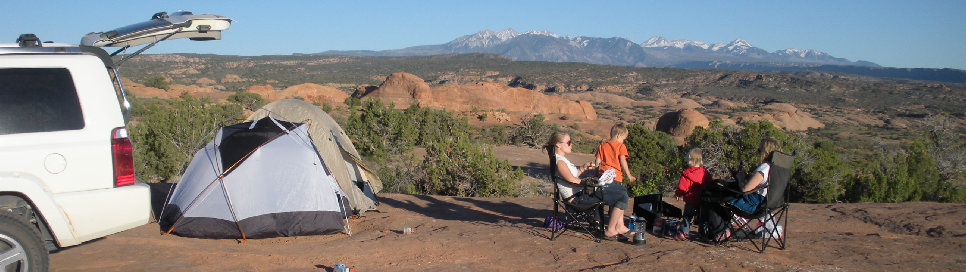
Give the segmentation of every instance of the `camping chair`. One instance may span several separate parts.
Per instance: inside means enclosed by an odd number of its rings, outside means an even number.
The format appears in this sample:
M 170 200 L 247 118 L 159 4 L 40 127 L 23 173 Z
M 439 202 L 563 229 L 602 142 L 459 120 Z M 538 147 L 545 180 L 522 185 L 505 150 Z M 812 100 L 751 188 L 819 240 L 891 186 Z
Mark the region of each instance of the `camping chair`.
M 769 176 L 769 186 L 764 205 L 760 205 L 757 211 L 753 213 L 747 213 L 737 209 L 731 209 L 734 213 L 731 224 L 734 234 L 732 238 L 750 241 L 759 253 L 763 253 L 771 241 L 775 242 L 780 249 L 786 249 L 786 239 L 788 207 L 787 199 L 789 183 L 794 160 L 792 156 L 779 152 L 773 154 Z
M 562 235 L 568 228 L 581 229 L 585 232 L 593 237 L 594 241 L 599 243 L 604 235 L 603 212 L 603 208 L 605 204 L 602 199 L 596 202 L 590 203 L 571 203 L 570 201 L 574 196 L 565 199 L 561 195 L 557 183 L 564 182 L 557 177 L 557 167 L 555 155 L 556 146 L 551 146 L 546 148 L 548 152 L 550 165 L 549 170 L 551 184 L 554 189 L 553 199 L 554 201 L 554 210 L 551 218 L 548 218 L 547 222 L 551 232 L 550 240 L 554 240 Z M 588 187 L 583 191 L 596 191 L 596 179 L 592 178 L 585 178 L 583 183 Z M 560 222 L 555 225 L 554 222 Z

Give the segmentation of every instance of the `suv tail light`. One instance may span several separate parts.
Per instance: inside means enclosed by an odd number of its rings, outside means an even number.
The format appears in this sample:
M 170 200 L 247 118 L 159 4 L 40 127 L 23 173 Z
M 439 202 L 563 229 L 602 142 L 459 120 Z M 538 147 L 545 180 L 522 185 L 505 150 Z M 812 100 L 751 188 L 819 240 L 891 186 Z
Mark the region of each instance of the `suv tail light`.
M 117 187 L 134 184 L 135 180 L 133 156 L 132 144 L 128 137 L 128 134 L 125 127 L 114 128 L 111 139 L 113 161 L 114 181 L 115 188 Z

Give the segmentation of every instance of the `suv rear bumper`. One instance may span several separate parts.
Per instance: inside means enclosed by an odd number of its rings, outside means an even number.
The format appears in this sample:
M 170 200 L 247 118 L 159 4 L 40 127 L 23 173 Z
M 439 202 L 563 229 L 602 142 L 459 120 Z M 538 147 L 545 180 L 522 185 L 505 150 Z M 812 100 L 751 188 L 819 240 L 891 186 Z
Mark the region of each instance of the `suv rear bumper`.
M 54 196 L 54 200 L 67 218 L 68 227 L 74 238 L 57 236 L 61 247 L 72 246 L 90 240 L 102 237 L 149 223 L 151 218 L 150 190 L 148 184 L 139 183 L 131 185 L 114 188 L 59 194 Z M 63 233 L 57 231 L 53 233 Z

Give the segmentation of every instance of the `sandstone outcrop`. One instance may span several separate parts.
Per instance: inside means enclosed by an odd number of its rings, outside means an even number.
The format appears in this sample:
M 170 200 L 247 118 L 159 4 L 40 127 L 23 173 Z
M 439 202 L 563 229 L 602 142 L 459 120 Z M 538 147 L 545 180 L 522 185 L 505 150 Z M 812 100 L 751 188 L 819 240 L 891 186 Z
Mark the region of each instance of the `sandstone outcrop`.
M 710 122 L 706 116 L 694 109 L 689 108 L 667 113 L 660 117 L 655 128 L 658 131 L 669 133 L 678 145 L 682 145 L 686 143 L 686 138 L 692 134 L 695 128 L 699 126 L 707 128 Z
M 196 80 L 196 84 L 205 85 L 212 85 L 217 83 L 217 82 L 211 79 L 206 77 L 203 77 Z
M 295 85 L 279 91 L 268 85 L 253 85 L 245 91 L 261 95 L 263 99 L 270 101 L 296 97 L 300 97 L 308 102 L 315 103 L 342 104 L 349 95 L 335 88 L 312 83 L 302 83 L 304 84 Z
M 396 108 L 405 108 L 412 104 L 416 104 L 422 106 L 421 102 L 427 102 L 432 99 L 431 91 L 429 85 L 422 79 L 412 74 L 406 73 L 393 73 L 385 79 L 383 83 L 374 90 L 370 91 L 362 96 L 365 98 L 376 98 L 388 103 L 394 103 Z
M 231 74 L 226 74 L 220 81 L 224 83 L 240 82 L 247 81 L 249 80 L 245 79 L 244 79 L 237 75 Z
M 733 102 L 726 100 L 717 100 L 713 102 L 707 107 L 717 109 L 728 110 L 737 107 L 737 105 Z
M 502 110 L 510 112 L 522 112 L 565 115 L 569 118 L 581 118 L 585 120 L 597 120 L 597 115 L 591 103 L 586 101 L 573 101 L 558 96 L 548 95 L 535 91 L 518 87 L 511 87 L 495 83 L 485 82 L 467 83 L 458 85 L 454 84 L 447 84 L 434 87 L 430 87 L 423 79 L 408 73 L 395 73 L 387 77 L 380 86 L 372 90 L 364 87 L 357 88 L 356 94 L 362 93 L 361 99 L 376 98 L 388 103 L 394 103 L 396 108 L 404 108 L 414 104 L 424 107 L 440 108 L 455 111 L 494 110 Z
M 797 131 L 806 130 L 812 128 L 823 128 L 826 126 L 808 113 L 800 110 L 791 104 L 785 103 L 772 103 L 763 107 L 769 111 L 762 113 L 740 113 L 736 114 L 735 118 L 739 123 L 750 122 L 755 122 L 764 120 L 771 122 L 777 126 L 792 131 Z
M 122 78 L 122 82 L 127 92 L 137 97 L 144 98 L 176 99 L 186 92 L 195 97 L 207 97 L 216 102 L 225 102 L 230 94 L 219 89 L 224 87 L 216 85 L 201 87 L 176 84 L 170 84 L 167 90 L 146 86 L 142 84 L 134 82 L 126 78 Z

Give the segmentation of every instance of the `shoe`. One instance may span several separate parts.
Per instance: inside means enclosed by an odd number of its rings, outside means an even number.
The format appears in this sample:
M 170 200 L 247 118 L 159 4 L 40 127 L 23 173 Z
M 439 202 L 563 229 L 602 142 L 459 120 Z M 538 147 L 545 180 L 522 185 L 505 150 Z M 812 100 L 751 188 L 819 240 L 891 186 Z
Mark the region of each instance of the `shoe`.
M 687 240 L 687 235 L 683 233 L 678 233 L 673 237 L 677 240 Z
M 731 231 L 729 230 L 727 230 L 723 233 L 718 235 L 714 241 L 714 242 L 719 243 L 721 243 L 727 241 L 731 236 Z
M 613 236 L 607 236 L 602 233 L 602 238 L 603 240 L 614 241 L 623 241 L 627 240 L 627 237 L 624 236 L 624 234 L 617 234 Z
M 778 240 L 783 240 L 784 236 L 783 229 L 781 226 L 777 226 L 775 229 L 767 234 L 768 238 L 774 238 Z

